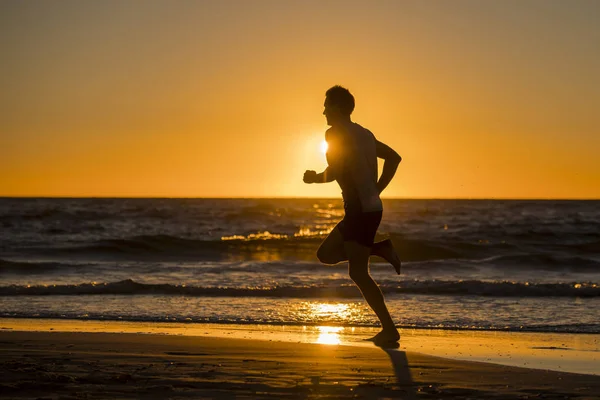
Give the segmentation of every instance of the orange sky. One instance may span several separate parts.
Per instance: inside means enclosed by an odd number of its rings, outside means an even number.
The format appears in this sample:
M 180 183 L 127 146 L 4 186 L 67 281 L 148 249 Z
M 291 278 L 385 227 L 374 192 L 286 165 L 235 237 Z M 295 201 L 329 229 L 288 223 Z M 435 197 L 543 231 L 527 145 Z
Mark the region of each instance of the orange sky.
M 321 170 L 326 166 L 320 148 L 326 126 L 322 111 L 325 90 L 336 83 L 348 87 L 357 98 L 354 120 L 371 129 L 378 138 L 398 151 L 404 160 L 384 197 L 488 198 L 600 198 L 600 50 L 600 1 L 509 0 L 501 1 L 243 1 L 75 1 L 54 2 L 4 1 L 0 5 L 0 196 L 117 196 L 220 197 L 339 196 L 338 185 L 306 185 L 301 182 L 304 169 Z

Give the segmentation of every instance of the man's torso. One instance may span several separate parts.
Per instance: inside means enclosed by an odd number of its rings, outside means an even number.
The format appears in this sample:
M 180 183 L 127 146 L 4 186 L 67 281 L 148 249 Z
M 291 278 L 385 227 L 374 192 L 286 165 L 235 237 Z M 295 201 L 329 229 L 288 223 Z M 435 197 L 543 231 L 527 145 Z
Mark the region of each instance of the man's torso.
M 337 181 L 341 188 L 346 212 L 365 212 L 382 211 L 382 205 L 377 187 L 377 170 L 376 139 L 370 131 L 355 123 L 351 123 L 340 127 L 332 128 L 327 131 L 326 136 L 329 145 L 327 156 L 328 163 L 335 171 Z

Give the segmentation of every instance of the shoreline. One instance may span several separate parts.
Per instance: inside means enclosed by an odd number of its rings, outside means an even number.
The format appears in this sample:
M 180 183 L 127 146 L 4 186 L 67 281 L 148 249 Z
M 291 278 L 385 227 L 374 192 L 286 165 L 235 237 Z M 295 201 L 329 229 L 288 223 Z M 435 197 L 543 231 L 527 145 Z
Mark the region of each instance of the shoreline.
M 416 329 L 400 329 L 401 337 L 399 350 L 462 361 L 494 363 L 500 365 L 595 375 L 600 375 L 600 334 L 543 333 L 519 332 Z M 144 322 L 44 319 L 0 318 L 0 332 L 35 332 L 110 333 L 149 335 L 222 338 L 286 343 L 317 344 L 350 347 L 372 348 L 373 344 L 362 340 L 378 332 L 379 328 L 354 327 L 239 324 L 184 323 L 178 322 Z
M 202 320 L 193 320 L 172 318 L 172 320 L 166 319 L 131 319 L 119 317 L 119 319 L 112 319 L 97 317 L 88 317 L 82 318 L 75 316 L 62 316 L 58 317 L 54 315 L 35 316 L 27 315 L 8 315 L 0 317 L 0 321 L 15 320 L 38 321 L 36 320 L 49 321 L 93 322 L 110 324 L 112 323 L 155 324 L 160 325 L 165 324 L 221 326 L 259 326 L 284 327 L 308 327 L 329 326 L 332 324 L 312 322 L 272 322 L 264 323 L 256 322 L 224 321 L 220 320 L 207 322 Z M 455 327 L 417 327 L 410 325 L 406 325 L 396 324 L 396 328 L 400 330 L 411 331 L 440 331 L 474 333 L 493 333 L 545 335 L 600 335 L 600 331 L 588 332 L 590 331 L 550 331 L 542 329 L 529 328 L 517 329 L 498 328 L 492 327 L 487 328 Z M 378 326 L 361 324 L 344 323 L 335 325 L 335 326 L 347 329 L 378 329 Z
M 525 398 L 538 395 L 543 398 L 564 398 L 597 399 L 600 392 L 600 380 L 597 376 L 512 367 L 480 362 L 460 361 L 399 349 L 384 349 L 376 347 L 315 344 L 232 338 L 126 333 L 4 331 L 0 332 L 0 393 L 11 398 L 55 398 L 144 398 L 153 399 L 172 398 L 336 398 L 425 398 L 438 399 L 461 398 Z

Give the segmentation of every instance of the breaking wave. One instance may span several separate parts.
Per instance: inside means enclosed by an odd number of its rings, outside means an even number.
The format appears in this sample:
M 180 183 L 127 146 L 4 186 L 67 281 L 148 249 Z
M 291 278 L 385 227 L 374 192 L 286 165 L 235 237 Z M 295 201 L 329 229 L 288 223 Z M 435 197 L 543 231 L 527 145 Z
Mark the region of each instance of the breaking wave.
M 261 287 L 210 287 L 164 284 L 145 284 L 128 279 L 116 282 L 70 284 L 60 285 L 13 285 L 0 287 L 0 296 L 34 295 L 39 296 L 68 295 L 172 295 L 210 297 L 240 297 L 313 298 L 360 298 L 361 294 L 353 284 L 334 286 L 305 286 L 301 287 L 289 286 Z M 398 284 L 381 284 L 382 291 L 387 294 L 414 294 L 468 296 L 523 297 L 600 297 L 600 285 L 588 282 L 558 283 L 525 283 L 504 281 L 498 282 L 487 282 L 475 280 L 458 281 L 415 280 L 411 281 L 403 281 Z

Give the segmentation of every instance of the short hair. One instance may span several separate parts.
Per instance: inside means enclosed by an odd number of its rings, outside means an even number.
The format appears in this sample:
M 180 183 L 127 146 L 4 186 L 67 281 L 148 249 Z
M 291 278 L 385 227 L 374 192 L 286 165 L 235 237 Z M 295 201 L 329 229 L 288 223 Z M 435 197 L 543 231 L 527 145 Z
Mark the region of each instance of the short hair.
M 339 85 L 335 85 L 326 91 L 326 98 L 330 104 L 334 105 L 339 107 L 340 111 L 347 115 L 351 115 L 355 107 L 355 101 L 354 97 L 349 90 Z

